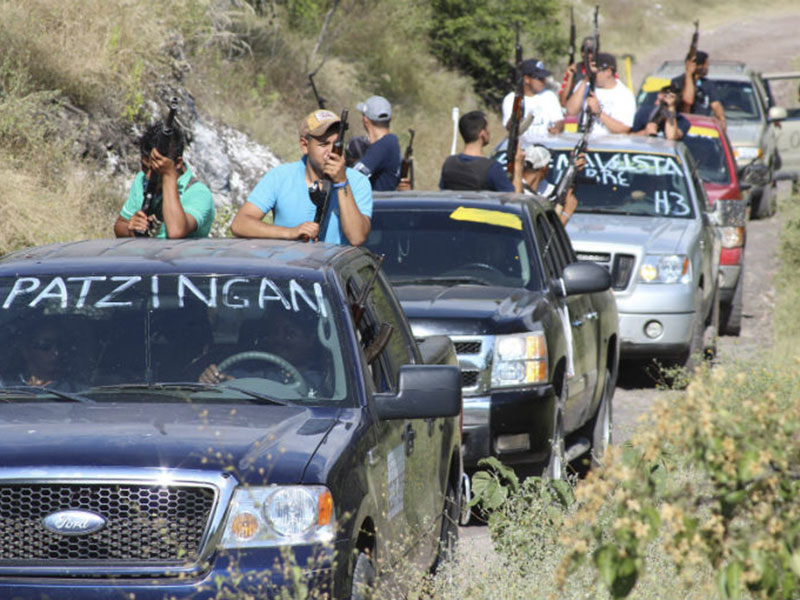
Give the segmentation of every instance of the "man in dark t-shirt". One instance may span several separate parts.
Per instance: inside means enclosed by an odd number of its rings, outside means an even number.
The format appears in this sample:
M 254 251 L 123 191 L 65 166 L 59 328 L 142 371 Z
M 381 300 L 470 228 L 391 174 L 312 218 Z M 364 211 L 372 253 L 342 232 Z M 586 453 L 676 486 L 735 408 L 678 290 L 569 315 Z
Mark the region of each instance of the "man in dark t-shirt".
M 396 189 L 400 178 L 401 152 L 398 137 L 389 131 L 391 116 L 391 106 L 387 99 L 380 96 L 372 96 L 364 102 L 357 105 L 357 109 L 362 112 L 362 123 L 367 135 L 369 144 L 363 154 L 352 167 L 368 177 L 374 191 L 392 191 Z
M 714 83 L 706 78 L 708 71 L 708 54 L 698 50 L 694 57 L 687 60 L 685 64 L 686 68 L 685 74 L 679 75 L 672 79 L 671 84 L 677 91 L 679 102 L 682 106 L 679 111 L 689 113 L 715 116 L 725 129 L 726 121 L 724 108 L 720 100 Z
M 644 136 L 658 136 L 673 140 L 680 140 L 688 133 L 691 123 L 681 114 L 676 112 L 678 91 L 669 83 L 657 93 L 655 104 L 640 106 L 635 115 L 631 133 Z
M 514 192 L 514 186 L 507 176 L 505 171 L 499 163 L 483 156 L 483 149 L 490 141 L 487 117 L 482 111 L 472 111 L 463 115 L 459 121 L 459 131 L 465 143 L 462 153 L 449 156 L 445 161 L 442 168 L 439 186 L 441 190 L 485 190 Z

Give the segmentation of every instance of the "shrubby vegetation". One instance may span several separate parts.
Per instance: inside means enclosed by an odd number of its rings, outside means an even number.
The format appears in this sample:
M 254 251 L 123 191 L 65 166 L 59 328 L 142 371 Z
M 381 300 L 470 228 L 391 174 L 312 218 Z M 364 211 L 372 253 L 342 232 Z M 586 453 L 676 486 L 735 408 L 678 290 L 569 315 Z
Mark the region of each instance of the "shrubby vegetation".
M 483 476 L 483 494 L 493 506 L 488 525 L 503 566 L 490 572 L 487 589 L 508 584 L 509 598 L 528 597 L 513 591 L 537 588 L 540 597 L 569 598 L 791 598 L 800 596 L 800 357 L 796 352 L 799 329 L 781 316 L 795 315 L 800 284 L 800 213 L 795 198 L 779 209 L 790 214 L 782 238 L 782 264 L 779 289 L 776 351 L 765 351 L 743 363 L 719 365 L 697 371 L 685 392 L 667 392 L 648 416 L 648 420 L 625 447 L 612 447 L 604 468 L 591 472 L 571 489 L 532 477 L 520 483 L 512 471 L 495 462 L 487 463 L 490 475 Z M 469 598 L 492 597 L 481 591 Z M 446 594 L 453 593 L 453 586 L 442 585 Z M 779 348 L 795 348 L 787 354 Z

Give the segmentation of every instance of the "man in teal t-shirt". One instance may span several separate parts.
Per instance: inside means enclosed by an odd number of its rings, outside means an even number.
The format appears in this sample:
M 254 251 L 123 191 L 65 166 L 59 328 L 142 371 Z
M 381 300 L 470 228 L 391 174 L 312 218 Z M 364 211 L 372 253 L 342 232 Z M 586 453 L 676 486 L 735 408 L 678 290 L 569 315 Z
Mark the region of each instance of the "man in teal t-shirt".
M 316 110 L 305 117 L 300 126 L 300 146 L 304 155 L 301 160 L 274 167 L 261 179 L 238 212 L 231 225 L 232 232 L 238 237 L 295 240 L 321 240 L 335 244 L 347 243 L 356 246 L 364 243 L 371 229 L 372 202 L 372 189 L 368 178 L 355 170 L 345 166 L 345 159 L 332 151 L 334 142 L 338 139 L 339 117 L 328 110 Z M 330 204 L 326 215 L 322 215 L 322 223 L 315 222 L 316 207 L 310 196 L 319 192 L 325 178 L 329 180 L 331 189 Z M 273 211 L 273 224 L 262 220 L 269 211 Z
M 174 127 L 170 146 L 174 149 L 175 159 L 162 155 L 155 146 L 163 126 L 159 122 L 147 130 L 140 141 L 142 171 L 134 179 L 128 198 L 121 210 L 114 227 L 115 237 L 130 237 L 148 230 L 154 237 L 171 239 L 207 237 L 215 217 L 215 210 L 210 190 L 204 184 L 197 180 L 183 160 L 184 136 L 179 127 Z M 148 178 L 154 173 L 161 179 L 154 201 L 155 213 L 148 216 L 141 210 Z

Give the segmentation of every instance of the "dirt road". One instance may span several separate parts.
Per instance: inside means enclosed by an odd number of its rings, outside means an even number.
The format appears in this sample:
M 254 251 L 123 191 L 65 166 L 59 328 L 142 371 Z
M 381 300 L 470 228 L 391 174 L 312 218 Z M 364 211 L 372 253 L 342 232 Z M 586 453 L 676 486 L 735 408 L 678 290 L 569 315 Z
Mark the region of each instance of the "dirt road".
M 777 268 L 778 234 L 783 224 L 783 218 L 780 212 L 768 219 L 748 222 L 745 261 L 745 280 L 742 328 L 740 337 L 721 337 L 718 345 L 718 361 L 743 358 L 771 344 L 773 335 L 772 316 L 774 301 L 773 278 Z M 700 48 L 709 52 L 712 58 L 745 60 L 749 66 L 762 71 L 796 69 L 799 55 L 796 37 L 800 26 L 800 12 L 793 11 L 789 13 L 768 16 L 756 23 L 737 20 L 710 31 L 702 31 Z M 614 400 L 614 443 L 621 443 L 630 438 L 640 419 L 649 409 L 661 392 L 656 389 L 654 380 L 639 368 L 623 365 Z M 487 528 L 483 526 L 472 526 L 461 529 L 461 551 L 472 560 L 480 561 L 492 556 L 491 544 Z M 685 56 L 689 36 L 684 40 L 674 39 L 662 49 L 643 58 L 636 63 L 633 70 L 634 82 L 638 85 L 642 78 L 666 59 Z M 782 187 L 780 195 L 788 193 L 787 187 Z

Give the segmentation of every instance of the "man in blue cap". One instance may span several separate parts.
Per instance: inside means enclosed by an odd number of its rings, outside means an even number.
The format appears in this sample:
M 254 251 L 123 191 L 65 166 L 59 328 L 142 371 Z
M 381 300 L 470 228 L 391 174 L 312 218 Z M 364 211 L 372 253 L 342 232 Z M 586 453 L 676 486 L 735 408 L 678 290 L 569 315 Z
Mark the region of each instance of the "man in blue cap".
M 369 141 L 369 145 L 364 153 L 353 166 L 353 168 L 368 177 L 374 191 L 392 191 L 397 188 L 400 177 L 401 153 L 398 137 L 390 132 L 391 106 L 387 99 L 381 96 L 372 96 L 364 102 L 358 104 L 357 108 L 362 114 L 362 123 Z

